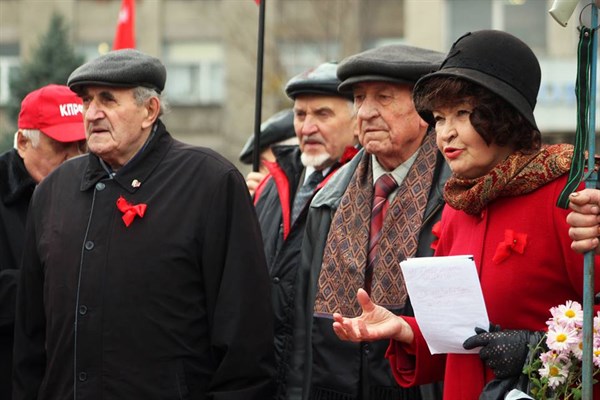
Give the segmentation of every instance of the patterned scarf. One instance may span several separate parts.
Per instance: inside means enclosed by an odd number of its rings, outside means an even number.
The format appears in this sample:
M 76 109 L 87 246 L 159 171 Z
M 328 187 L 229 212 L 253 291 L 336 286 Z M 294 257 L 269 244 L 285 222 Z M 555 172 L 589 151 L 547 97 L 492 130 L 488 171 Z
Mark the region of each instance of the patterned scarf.
M 321 272 L 319 278 L 314 310 L 317 315 L 329 317 L 334 311 L 350 317 L 360 315 L 360 307 L 355 299 L 357 289 L 364 287 L 370 226 L 371 208 L 374 192 L 371 156 L 365 152 L 341 200 L 339 208 L 333 217 L 324 252 Z M 420 229 L 430 190 L 436 159 L 435 134 L 429 133 L 425 138 L 417 157 L 389 207 L 384 219 L 376 264 L 373 273 L 372 290 L 371 297 L 374 302 L 390 309 L 402 309 L 406 300 L 406 291 L 399 264 L 404 259 L 415 255 L 417 248 Z
M 495 198 L 517 196 L 531 192 L 569 171 L 573 152 L 573 145 L 559 144 L 545 147 L 535 153 L 529 154 L 518 151 L 511 155 L 505 160 L 497 165 L 487 174 L 481 177 L 473 179 L 463 179 L 453 175 L 447 182 L 444 189 L 444 197 L 446 201 L 452 208 L 463 211 L 471 215 L 477 215 Z

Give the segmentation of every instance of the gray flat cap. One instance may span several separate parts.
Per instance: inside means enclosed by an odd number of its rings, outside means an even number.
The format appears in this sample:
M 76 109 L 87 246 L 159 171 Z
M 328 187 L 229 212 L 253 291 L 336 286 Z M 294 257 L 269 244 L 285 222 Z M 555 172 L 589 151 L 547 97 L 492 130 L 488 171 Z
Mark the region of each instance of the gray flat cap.
M 436 51 L 400 44 L 384 46 L 368 50 L 348 57 L 341 61 L 336 72 L 341 83 L 337 89 L 341 92 L 351 92 L 353 83 L 372 81 L 380 81 L 409 84 L 414 84 L 422 76 L 438 69 L 445 55 Z
M 294 113 L 291 108 L 280 111 L 273 115 L 261 124 L 260 129 L 260 141 L 259 146 L 261 152 L 272 145 L 287 139 L 296 137 L 293 123 L 294 117 Z M 252 157 L 255 145 L 254 140 L 254 133 L 248 139 L 241 152 L 239 157 L 240 161 L 246 164 L 251 164 L 253 160 Z
M 82 87 L 92 85 L 99 86 L 132 87 L 142 86 L 154 89 L 160 93 L 164 88 L 166 80 L 166 71 L 165 67 L 159 59 L 145 54 L 137 50 L 131 49 L 124 49 L 109 52 L 82 65 L 73 71 L 69 77 L 67 84 L 71 90 L 77 93 L 81 91 Z
M 285 92 L 293 101 L 298 95 L 305 94 L 315 94 L 340 96 L 351 100 L 354 98 L 345 93 L 343 94 L 338 91 L 338 87 L 341 82 L 337 77 L 336 72 L 338 65 L 336 62 L 326 62 L 315 68 L 312 68 L 290 79 L 285 88 Z

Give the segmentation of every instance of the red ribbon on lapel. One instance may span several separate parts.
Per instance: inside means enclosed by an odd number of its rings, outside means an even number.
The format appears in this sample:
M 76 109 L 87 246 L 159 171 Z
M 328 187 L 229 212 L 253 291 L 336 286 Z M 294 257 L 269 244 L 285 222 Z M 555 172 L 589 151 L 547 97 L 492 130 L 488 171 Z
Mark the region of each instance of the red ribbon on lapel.
M 120 196 L 116 203 L 117 207 L 123 214 L 122 219 L 127 228 L 131 224 L 135 217 L 138 216 L 141 218 L 144 216 L 147 206 L 147 205 L 143 203 L 137 204 L 132 204 L 127 201 L 123 196 Z
M 523 255 L 525 247 L 527 243 L 527 234 L 523 233 L 518 233 L 510 229 L 506 229 L 504 235 L 505 236 L 504 241 L 499 243 L 493 258 L 493 263 L 499 264 L 510 256 L 511 252 L 515 252 Z
M 437 221 L 432 227 L 432 233 L 435 238 L 432 242 L 430 246 L 430 248 L 434 250 L 434 251 L 437 250 L 438 245 L 441 234 L 441 221 Z

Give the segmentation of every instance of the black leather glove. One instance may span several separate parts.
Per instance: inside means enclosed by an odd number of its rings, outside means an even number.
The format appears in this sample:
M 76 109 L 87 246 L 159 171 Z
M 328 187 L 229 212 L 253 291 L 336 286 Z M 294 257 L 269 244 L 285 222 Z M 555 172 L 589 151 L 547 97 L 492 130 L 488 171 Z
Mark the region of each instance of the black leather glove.
M 475 328 L 476 335 L 469 338 L 463 343 L 463 347 L 468 350 L 478 347 L 483 347 L 480 352 L 480 357 L 488 367 L 492 369 L 496 377 L 501 379 L 521 375 L 529 349 L 529 344 L 535 340 L 539 341 L 543 333 L 524 330 L 502 330 L 487 332 L 480 328 Z M 537 336 L 534 338 L 530 337 L 533 335 Z

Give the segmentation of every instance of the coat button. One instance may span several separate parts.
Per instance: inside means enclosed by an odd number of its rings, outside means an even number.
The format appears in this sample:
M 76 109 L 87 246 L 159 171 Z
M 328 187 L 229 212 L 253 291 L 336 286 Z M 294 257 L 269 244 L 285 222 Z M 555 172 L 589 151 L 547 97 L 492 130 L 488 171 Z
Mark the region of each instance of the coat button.
M 87 306 L 83 305 L 82 304 L 79 308 L 79 314 L 83 316 L 84 315 L 86 315 L 88 310 Z
M 280 282 L 280 278 L 278 277 L 274 277 L 272 280 L 274 284 L 278 284 Z
M 81 372 L 78 374 L 78 378 L 80 382 L 83 382 L 87 380 L 87 373 L 85 372 Z
M 86 241 L 85 245 L 84 245 L 86 250 L 92 250 L 94 247 L 94 243 L 91 241 Z
M 96 190 L 101 191 L 105 189 L 105 184 L 102 182 L 98 182 L 95 186 Z

